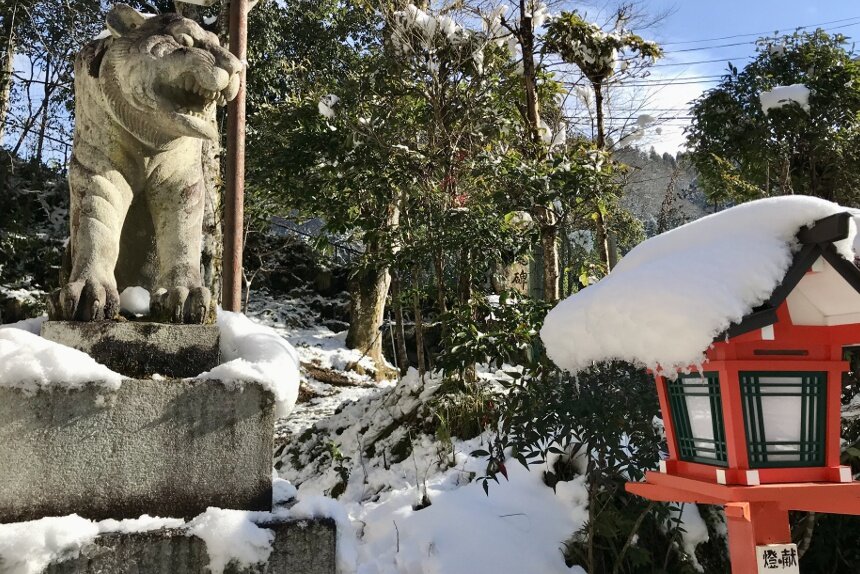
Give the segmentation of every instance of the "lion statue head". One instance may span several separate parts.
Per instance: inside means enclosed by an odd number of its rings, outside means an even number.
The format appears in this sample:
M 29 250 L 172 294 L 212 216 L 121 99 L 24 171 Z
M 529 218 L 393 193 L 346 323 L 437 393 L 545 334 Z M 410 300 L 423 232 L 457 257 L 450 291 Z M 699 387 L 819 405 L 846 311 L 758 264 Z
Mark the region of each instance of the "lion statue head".
M 142 15 L 126 4 L 116 4 L 109 10 L 106 19 L 109 35 L 99 41 L 89 62 L 90 75 L 97 78 L 113 115 L 132 135 L 145 142 L 155 135 L 215 140 L 218 136 L 215 120 L 215 107 L 233 99 L 238 92 L 243 64 L 220 44 L 216 35 L 204 30 L 194 21 L 173 13 L 153 16 Z

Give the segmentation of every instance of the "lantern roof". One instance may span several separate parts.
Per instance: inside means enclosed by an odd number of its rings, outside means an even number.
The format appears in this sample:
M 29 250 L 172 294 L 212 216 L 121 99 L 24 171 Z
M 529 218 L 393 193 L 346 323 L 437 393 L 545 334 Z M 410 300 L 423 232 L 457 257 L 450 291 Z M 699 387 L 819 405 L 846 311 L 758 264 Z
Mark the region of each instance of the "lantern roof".
M 560 367 L 574 371 L 598 361 L 619 359 L 638 363 L 659 371 L 672 371 L 704 363 L 705 353 L 715 340 L 723 340 L 776 322 L 776 308 L 785 302 L 805 311 L 805 320 L 824 325 L 850 321 L 860 324 L 860 273 L 853 263 L 857 224 L 849 209 L 823 199 L 804 196 L 785 196 L 746 203 L 700 219 L 640 243 L 628 253 L 607 277 L 562 301 L 547 315 L 541 335 L 549 356 Z M 810 267 L 824 270 L 815 277 L 807 277 Z M 826 290 L 821 288 L 822 279 L 826 279 Z M 833 307 L 838 299 L 842 308 Z M 831 295 L 834 288 L 840 297 Z
M 860 322 L 860 270 L 854 260 L 850 261 L 838 252 L 835 243 L 847 239 L 851 231 L 852 215 L 848 212 L 841 212 L 816 221 L 813 225 L 801 228 L 796 237 L 801 247 L 796 253 L 780 285 L 776 287 L 766 302 L 757 307 L 739 322 L 733 324 L 715 339 L 725 339 L 774 324 L 777 320 L 777 308 L 788 299 L 793 324 L 822 325 L 827 326 Z

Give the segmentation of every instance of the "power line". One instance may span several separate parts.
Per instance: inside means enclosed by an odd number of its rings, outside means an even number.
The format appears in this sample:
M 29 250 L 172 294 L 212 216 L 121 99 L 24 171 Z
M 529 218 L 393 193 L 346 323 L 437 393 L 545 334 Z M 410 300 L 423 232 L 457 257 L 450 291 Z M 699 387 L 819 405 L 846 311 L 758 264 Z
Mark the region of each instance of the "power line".
M 652 83 L 659 84 L 669 82 L 673 82 L 676 80 L 690 81 L 699 80 L 710 80 L 722 78 L 725 74 L 708 74 L 710 75 L 690 76 L 679 76 L 676 78 L 669 79 L 663 78 L 633 78 L 629 80 L 621 79 L 608 82 L 609 83 L 626 83 L 630 82 L 641 83 Z
M 722 62 L 726 62 L 734 60 L 739 61 L 749 57 L 749 55 L 742 55 L 744 56 L 719 58 L 715 59 L 672 63 L 662 63 L 652 64 L 651 67 L 683 66 L 701 64 Z
M 700 80 L 696 81 L 673 81 L 649 83 L 628 83 L 618 84 L 624 87 L 658 87 L 684 85 L 695 85 L 712 84 L 716 83 L 716 80 Z
M 739 34 L 727 36 L 687 41 L 667 42 L 663 43 L 663 45 L 682 45 L 732 39 L 744 37 L 759 36 L 770 34 L 772 30 L 762 32 Z M 802 26 L 791 28 L 793 30 L 797 30 L 845 22 L 856 20 L 860 19 L 860 16 L 853 17 Z
M 713 79 L 689 80 L 683 76 L 675 80 L 665 80 L 665 79 L 650 81 L 637 80 L 625 81 L 621 81 L 607 84 L 603 84 L 604 86 L 629 88 L 630 87 L 660 87 L 674 85 L 691 85 L 714 84 L 723 75 L 713 76 Z M 561 84 L 571 88 L 579 85 L 573 82 L 561 82 Z
M 661 122 L 674 121 L 679 121 L 692 120 L 694 116 L 675 116 L 673 117 L 668 117 L 664 118 L 660 117 L 655 117 L 653 122 L 648 125 L 655 125 Z M 636 120 L 642 115 L 650 115 L 648 114 L 642 114 L 635 116 L 604 116 L 604 119 L 613 121 Z M 564 120 L 583 121 L 592 121 L 596 118 L 589 116 L 564 116 Z
M 737 42 L 707 46 L 666 51 L 664 54 L 672 54 L 683 53 L 707 50 L 714 50 L 729 47 L 748 45 L 754 45 L 758 40 L 750 41 Z M 831 32 L 834 30 L 860 25 L 860 21 L 851 23 L 826 29 L 825 32 Z M 765 36 L 760 38 L 762 40 L 777 40 L 781 38 L 781 36 Z

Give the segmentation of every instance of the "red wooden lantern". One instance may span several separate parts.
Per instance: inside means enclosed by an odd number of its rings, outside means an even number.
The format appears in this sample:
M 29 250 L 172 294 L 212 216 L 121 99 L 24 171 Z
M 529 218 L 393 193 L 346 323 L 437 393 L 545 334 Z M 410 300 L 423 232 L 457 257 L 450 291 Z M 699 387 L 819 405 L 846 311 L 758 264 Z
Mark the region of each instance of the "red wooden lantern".
M 852 481 L 851 468 L 840 465 L 841 380 L 849 365 L 844 359 L 844 348 L 860 345 L 860 269 L 837 253 L 833 243 L 848 237 L 850 214 L 842 213 L 825 218 L 797 234 L 801 246 L 779 287 L 774 290 L 768 301 L 718 337 L 706 353 L 707 362 L 674 379 L 655 375 L 670 457 L 661 463 L 660 472 L 648 472 L 644 483 L 628 483 L 627 490 L 653 500 L 718 504 L 726 506 L 732 567 L 735 574 L 760 572 L 763 545 L 791 543 L 787 511 L 794 510 L 860 515 L 860 483 Z

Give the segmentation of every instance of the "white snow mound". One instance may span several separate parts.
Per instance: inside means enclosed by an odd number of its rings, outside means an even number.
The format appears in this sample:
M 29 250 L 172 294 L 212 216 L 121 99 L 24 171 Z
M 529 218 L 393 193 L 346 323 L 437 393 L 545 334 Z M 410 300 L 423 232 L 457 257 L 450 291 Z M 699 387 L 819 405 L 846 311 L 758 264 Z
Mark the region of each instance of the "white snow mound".
M 253 523 L 251 518 L 255 513 L 239 510 L 232 510 L 209 507 L 206 512 L 196 517 L 188 524 L 187 534 L 200 538 L 205 542 L 210 561 L 209 569 L 212 574 L 222 574 L 227 564 L 232 562 L 241 567 L 248 567 L 266 562 L 270 556 L 275 535 L 272 530 L 260 527 Z
M 73 514 L 68 516 L 43 518 L 38 520 L 16 523 L 0 524 L 0 571 L 4 574 L 39 574 L 54 560 L 77 557 L 84 547 L 92 543 L 100 533 L 119 532 L 125 533 L 145 532 L 162 528 L 178 528 L 185 524 L 182 519 L 161 518 L 144 515 L 136 519 L 115 520 L 111 519 L 95 522 Z
M 150 294 L 145 288 L 137 286 L 131 286 L 124 289 L 120 295 L 120 305 L 122 309 L 136 315 L 149 315 L 150 311 L 150 304 L 151 298 Z
M 97 524 L 77 515 L 71 515 L 64 517 L 51 517 L 33 521 L 0 525 L 0 563 L 3 567 L 3 571 L 12 574 L 38 574 L 44 570 L 52 560 L 62 557 L 76 557 L 82 548 L 93 541 L 99 533 Z
M 589 366 L 592 362 L 616 359 L 627 360 L 670 372 L 704 362 L 704 355 L 714 338 L 766 300 L 783 279 L 798 247 L 795 237 L 800 228 L 830 215 L 849 210 L 834 203 L 808 196 L 787 196 L 750 202 L 698 220 L 643 242 L 628 253 L 610 275 L 559 303 L 547 316 L 540 334 L 549 356 L 558 366 L 573 371 Z M 856 222 L 852 219 L 849 237 L 835 244 L 839 253 L 849 260 L 853 260 L 852 246 L 856 235 Z
M 692 503 L 675 503 L 676 509 L 670 509 L 670 513 L 671 521 L 678 521 L 680 517 L 680 526 L 681 542 L 684 552 L 690 559 L 695 569 L 700 572 L 704 572 L 704 569 L 697 559 L 695 551 L 698 545 L 705 543 L 709 541 L 709 533 L 705 522 L 700 513 L 696 504 Z
M 810 90 L 804 84 L 794 84 L 786 86 L 777 86 L 769 91 L 764 91 L 760 93 L 759 97 L 762 109 L 766 115 L 770 109 L 780 108 L 793 102 L 799 104 L 804 111 L 809 112 L 810 108 L 809 103 Z
M 28 392 L 35 392 L 41 388 L 55 386 L 69 388 L 79 388 L 89 382 L 99 383 L 111 390 L 119 389 L 123 376 L 98 363 L 88 355 L 75 349 L 48 340 L 21 328 L 2 328 L 0 332 L 0 387 L 20 388 Z M 31 324 L 23 322 L 22 327 L 29 328 Z
M 38 335 L 40 334 L 42 325 L 48 319 L 46 315 L 30 319 L 26 319 L 13 323 L 0 325 L 0 330 L 7 329 L 19 329 Z
M 220 329 L 220 346 L 222 363 L 210 371 L 198 375 L 196 379 L 214 379 L 229 383 L 253 382 L 261 385 L 273 393 L 276 401 L 276 417 L 284 417 L 290 413 L 297 399 L 300 379 L 299 368 L 299 358 L 295 349 L 273 329 L 253 322 L 244 315 L 218 309 L 217 323 Z

